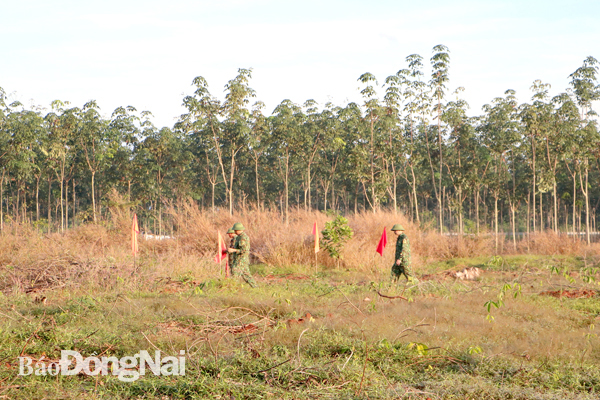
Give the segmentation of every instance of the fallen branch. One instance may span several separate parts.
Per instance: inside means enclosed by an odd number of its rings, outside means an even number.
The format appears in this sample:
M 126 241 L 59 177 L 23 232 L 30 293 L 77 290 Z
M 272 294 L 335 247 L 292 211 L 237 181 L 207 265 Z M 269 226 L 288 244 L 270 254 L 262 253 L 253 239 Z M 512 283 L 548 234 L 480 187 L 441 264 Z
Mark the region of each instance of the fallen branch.
M 297 353 L 298 365 L 302 364 L 301 363 L 300 358 L 300 342 L 301 338 L 305 332 L 309 330 L 311 328 L 306 328 L 306 329 L 302 331 L 298 339 L 297 346 Z
M 420 323 L 406 328 L 399 332 L 394 339 L 394 341 L 398 339 L 399 338 L 401 334 L 407 331 L 412 331 L 416 333 L 416 331 L 412 328 L 415 328 L 423 326 L 430 326 L 430 324 L 425 324 L 422 322 L 426 319 L 424 317 L 420 322 Z
M 338 288 L 335 288 L 339 290 L 341 294 L 345 297 L 346 301 L 357 310 L 360 314 L 364 316 L 365 315 L 357 306 L 353 304 L 343 292 Z
M 408 299 L 406 297 L 402 296 L 391 296 L 385 295 L 377 291 L 377 294 L 381 297 L 389 299 L 400 299 L 408 301 Z
M 284 361 L 266 369 L 259 371 L 256 372 L 256 374 L 263 373 L 269 371 L 282 365 L 290 361 L 291 361 L 292 358 L 288 358 L 288 359 Z

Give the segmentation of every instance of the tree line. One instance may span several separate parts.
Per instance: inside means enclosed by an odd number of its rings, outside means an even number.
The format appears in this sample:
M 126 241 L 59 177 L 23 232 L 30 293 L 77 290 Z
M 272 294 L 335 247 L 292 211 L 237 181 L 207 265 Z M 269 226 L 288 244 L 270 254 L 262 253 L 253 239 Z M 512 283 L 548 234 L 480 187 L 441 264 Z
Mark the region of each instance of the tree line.
M 208 82 L 200 76 L 192 80 L 193 92 L 182 99 L 186 110 L 172 127 L 154 127 L 150 111 L 139 112 L 133 107 L 118 107 L 109 118 L 103 117 L 95 100 L 78 107 L 56 99 L 47 109 L 12 102 L 0 87 L 0 229 L 9 221 L 31 223 L 43 229 L 62 231 L 83 221 L 97 221 L 105 217 L 113 191 L 126 200 L 120 205 L 135 209 L 145 223 L 145 228 L 157 233 L 175 229 L 165 212 L 167 206 L 176 208 L 189 198 L 205 209 L 225 208 L 231 213 L 248 206 L 278 208 L 287 221 L 291 208 L 330 210 L 346 213 L 387 208 L 404 213 L 422 227 L 463 234 L 512 232 L 513 241 L 522 232 L 586 232 L 586 240 L 595 229 L 600 199 L 600 136 L 592 103 L 600 98 L 597 59 L 588 56 L 570 76 L 570 86 L 554 97 L 549 96 L 550 84 L 534 80 L 530 101 L 521 103 L 513 89 L 485 104 L 480 115 L 469 117 L 468 104 L 461 96 L 463 89 L 449 90 L 450 52 L 445 45 L 434 46 L 429 63 L 417 53 L 406 57 L 406 66 L 380 83 L 371 72 L 360 75 L 362 101 L 339 106 L 331 103 L 320 105 L 312 99 L 300 104 L 285 99 L 268 116 L 251 85 L 251 69 L 239 69 L 236 77 L 226 83 L 222 100 L 209 90 Z

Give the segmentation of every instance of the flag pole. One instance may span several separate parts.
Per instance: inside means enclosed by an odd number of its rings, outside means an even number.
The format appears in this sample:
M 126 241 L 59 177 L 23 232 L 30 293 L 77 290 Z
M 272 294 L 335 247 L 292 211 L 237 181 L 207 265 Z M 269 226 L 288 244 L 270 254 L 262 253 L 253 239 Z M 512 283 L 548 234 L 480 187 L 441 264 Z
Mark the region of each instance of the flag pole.
M 319 240 L 319 234 L 317 226 L 316 220 L 313 226 L 314 244 L 315 264 L 315 274 L 319 273 L 318 272 L 318 254 L 316 254 L 320 251 Z
M 138 232 L 139 234 L 139 227 L 137 219 L 137 214 L 134 213 L 132 221 L 132 248 L 133 258 L 134 272 L 136 269 L 136 254 L 138 250 L 137 237 Z
M 222 261 L 222 245 L 220 233 L 218 231 L 218 245 L 219 263 L 219 268 L 220 276 L 222 279 L 223 274 Z

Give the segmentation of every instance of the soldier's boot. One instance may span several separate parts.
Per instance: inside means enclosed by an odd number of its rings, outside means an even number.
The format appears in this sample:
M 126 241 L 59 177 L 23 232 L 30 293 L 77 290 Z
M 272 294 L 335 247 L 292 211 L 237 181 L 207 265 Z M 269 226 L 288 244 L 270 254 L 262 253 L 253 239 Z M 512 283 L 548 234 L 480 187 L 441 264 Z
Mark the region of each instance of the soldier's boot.
M 248 273 L 245 273 L 241 275 L 241 276 L 247 284 L 248 283 L 252 288 L 256 288 L 257 286 L 256 282 L 255 281 L 252 276 Z

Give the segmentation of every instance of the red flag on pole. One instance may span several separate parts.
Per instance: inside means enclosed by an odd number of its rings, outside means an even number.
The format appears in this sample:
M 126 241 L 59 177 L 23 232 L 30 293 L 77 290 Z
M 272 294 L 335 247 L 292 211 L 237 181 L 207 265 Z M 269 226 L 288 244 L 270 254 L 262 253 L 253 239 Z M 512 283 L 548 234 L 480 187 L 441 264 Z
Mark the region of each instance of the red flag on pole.
M 227 257 L 227 248 L 223 239 L 219 231 L 218 234 L 218 249 L 217 254 L 215 257 L 215 261 L 216 263 L 220 263 L 221 261 Z
M 139 228 L 136 214 L 133 215 L 132 228 L 132 252 L 134 256 L 135 256 L 138 251 L 137 234 L 139 234 Z
M 378 245 L 377 248 L 376 252 L 383 256 L 383 252 L 386 245 L 387 245 L 387 240 L 386 229 L 384 226 L 384 229 Z
M 317 222 L 315 221 L 313 228 L 312 234 L 315 236 L 314 248 L 314 252 L 317 253 L 320 251 L 319 238 L 319 236 L 317 226 Z

